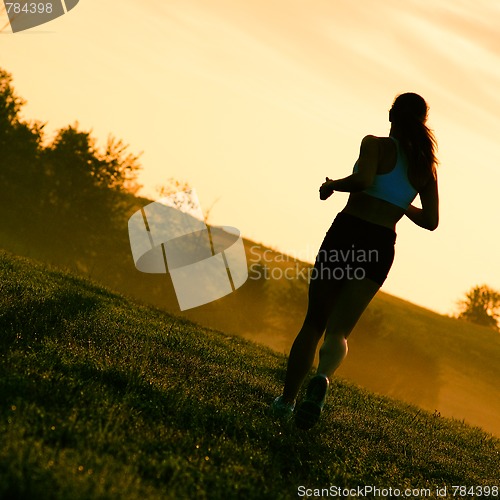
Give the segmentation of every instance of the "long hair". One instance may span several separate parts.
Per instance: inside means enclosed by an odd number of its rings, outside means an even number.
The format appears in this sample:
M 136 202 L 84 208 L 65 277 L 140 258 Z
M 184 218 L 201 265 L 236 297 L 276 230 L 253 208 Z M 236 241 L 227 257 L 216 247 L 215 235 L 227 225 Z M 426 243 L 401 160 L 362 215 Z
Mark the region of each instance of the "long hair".
M 397 96 L 391 108 L 389 118 L 393 125 L 397 134 L 397 138 L 400 142 L 407 157 L 409 165 L 409 172 L 411 177 L 418 180 L 418 182 L 424 184 L 432 177 L 436 178 L 436 168 L 438 161 L 436 157 L 437 143 L 433 131 L 427 127 L 426 123 L 428 111 L 428 106 L 426 102 L 420 95 L 413 93 L 405 93 Z

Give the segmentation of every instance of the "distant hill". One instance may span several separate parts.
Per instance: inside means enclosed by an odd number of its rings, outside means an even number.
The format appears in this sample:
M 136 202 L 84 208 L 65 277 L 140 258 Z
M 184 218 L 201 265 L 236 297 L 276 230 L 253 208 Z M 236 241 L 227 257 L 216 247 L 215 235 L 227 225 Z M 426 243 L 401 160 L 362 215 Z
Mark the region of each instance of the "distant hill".
M 314 488 L 323 488 L 347 498 L 349 490 L 363 488 L 366 497 L 389 497 L 388 488 L 413 498 L 435 498 L 438 490 L 448 498 L 472 498 L 479 490 L 490 497 L 498 496 L 498 472 L 500 468 L 500 441 L 482 431 L 385 397 L 375 396 L 340 379 L 334 380 L 321 422 L 309 432 L 300 431 L 291 423 L 274 422 L 267 414 L 267 407 L 281 387 L 286 361 L 285 356 L 232 335 L 212 330 L 152 307 L 141 306 L 90 281 L 0 251 L 0 441 L 0 498 L 66 499 L 79 500 L 97 498 L 136 500 L 211 498 L 280 499 L 317 495 Z

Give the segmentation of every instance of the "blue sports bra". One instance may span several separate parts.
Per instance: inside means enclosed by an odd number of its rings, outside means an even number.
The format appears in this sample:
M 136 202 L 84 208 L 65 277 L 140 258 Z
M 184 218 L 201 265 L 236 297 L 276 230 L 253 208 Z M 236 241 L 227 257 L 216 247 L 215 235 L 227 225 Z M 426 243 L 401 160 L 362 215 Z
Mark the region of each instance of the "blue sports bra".
M 388 202 L 398 206 L 406 210 L 415 198 L 418 192 L 409 181 L 407 173 L 408 169 L 407 160 L 404 153 L 400 148 L 398 141 L 393 137 L 390 138 L 395 142 L 397 149 L 397 160 L 394 168 L 390 172 L 376 175 L 373 184 L 364 190 L 363 192 L 374 197 Z M 358 172 L 358 161 L 355 162 L 353 172 Z

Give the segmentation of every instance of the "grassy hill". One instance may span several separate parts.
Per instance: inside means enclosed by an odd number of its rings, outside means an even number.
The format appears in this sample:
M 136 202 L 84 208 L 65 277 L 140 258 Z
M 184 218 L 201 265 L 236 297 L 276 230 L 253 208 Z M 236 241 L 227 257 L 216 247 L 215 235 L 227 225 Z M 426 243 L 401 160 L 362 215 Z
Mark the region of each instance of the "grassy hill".
M 39 219 L 31 221 L 23 217 L 23 210 L 14 210 L 0 225 L 1 246 L 15 254 L 27 256 L 88 277 L 130 298 L 218 330 L 263 344 L 281 353 L 287 353 L 303 320 L 307 303 L 307 283 L 302 272 L 309 266 L 249 240 L 244 240 L 249 266 L 250 276 L 246 283 L 234 293 L 209 304 L 180 313 L 170 277 L 164 274 L 145 274 L 136 270 L 131 257 L 126 221 L 133 212 L 150 201 L 129 196 L 129 211 L 124 213 L 122 224 L 111 226 L 102 235 L 97 229 L 76 223 L 69 217 L 62 231 L 60 222 L 47 212 L 40 212 Z M 500 399 L 497 394 L 500 383 L 500 335 L 492 330 L 439 315 L 379 291 L 350 338 L 350 354 L 339 370 L 340 375 L 373 392 L 399 399 L 427 410 L 466 421 L 500 437 Z M 98 218 L 107 219 L 103 213 Z M 262 272 L 266 268 L 268 277 Z
M 369 392 L 339 379 L 335 380 L 322 422 L 310 432 L 298 431 L 293 425 L 274 422 L 265 414 L 270 402 L 280 389 L 286 361 L 282 355 L 234 336 L 211 330 L 153 308 L 138 305 L 93 283 L 5 253 L 0 254 L 0 498 L 46 499 L 267 498 L 294 498 L 306 488 L 349 488 L 366 487 L 430 490 L 434 496 L 437 487 L 446 487 L 450 498 L 471 498 L 470 491 L 454 492 L 453 485 L 497 487 L 500 464 L 500 441 L 478 429 Z M 414 491 L 414 498 L 424 498 L 426 493 Z

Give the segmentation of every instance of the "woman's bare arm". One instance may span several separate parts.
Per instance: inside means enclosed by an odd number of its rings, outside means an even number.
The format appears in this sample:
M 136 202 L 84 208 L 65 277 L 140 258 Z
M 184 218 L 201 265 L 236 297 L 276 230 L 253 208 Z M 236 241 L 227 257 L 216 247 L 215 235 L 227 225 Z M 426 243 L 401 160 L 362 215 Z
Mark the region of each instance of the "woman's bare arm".
M 358 171 L 344 178 L 335 180 L 327 178 L 320 188 L 320 198 L 323 200 L 328 198 L 334 191 L 349 192 L 355 192 L 364 190 L 372 184 L 377 171 L 379 154 L 379 145 L 378 138 L 370 135 L 362 140 L 358 162 Z
M 422 208 L 419 208 L 412 205 L 406 210 L 405 215 L 414 223 L 423 228 L 433 231 L 438 227 L 439 221 L 439 201 L 437 179 L 431 179 L 420 193 L 420 197 Z

